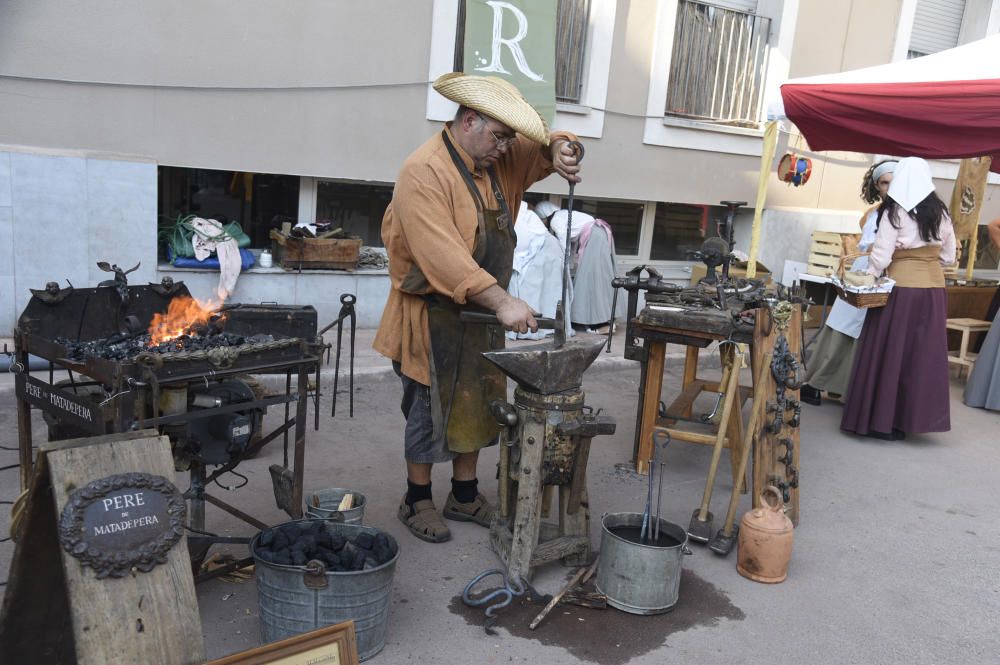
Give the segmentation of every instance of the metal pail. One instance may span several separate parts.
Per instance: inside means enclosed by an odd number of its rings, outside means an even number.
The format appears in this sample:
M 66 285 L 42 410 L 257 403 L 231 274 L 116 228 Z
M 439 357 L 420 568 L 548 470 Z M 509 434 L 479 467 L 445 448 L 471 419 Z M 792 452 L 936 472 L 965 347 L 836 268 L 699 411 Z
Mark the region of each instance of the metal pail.
M 251 539 L 250 548 L 255 560 L 262 635 L 263 642 L 271 642 L 348 620 L 354 620 L 359 659 L 365 660 L 375 655 L 383 648 L 394 572 L 399 555 L 399 543 L 389 534 L 381 531 L 386 536 L 396 555 L 383 565 L 366 570 L 350 572 L 310 572 L 306 566 L 292 566 L 270 563 L 256 556 L 256 547 L 260 534 Z M 376 535 L 381 532 L 376 528 L 327 521 L 327 528 L 352 540 L 360 533 Z M 288 522 L 311 528 L 314 519 Z
M 342 515 L 344 524 L 362 524 L 366 499 L 364 495 L 354 490 L 343 488 L 330 488 L 314 492 L 307 497 L 306 516 L 316 518 L 334 518 L 338 515 Z M 347 493 L 353 494 L 353 507 L 343 511 L 336 510 L 342 500 Z M 319 498 L 319 506 L 314 505 L 313 497 Z
M 596 582 L 597 590 L 606 595 L 608 604 L 627 613 L 645 615 L 660 614 L 671 610 L 678 600 L 682 562 L 687 542 L 687 533 L 679 525 L 660 519 L 659 530 L 661 539 L 666 538 L 677 544 L 668 546 L 657 546 L 635 542 L 615 533 L 615 529 L 641 529 L 643 515 L 639 513 L 614 513 L 605 515 L 602 521 L 601 547 Z

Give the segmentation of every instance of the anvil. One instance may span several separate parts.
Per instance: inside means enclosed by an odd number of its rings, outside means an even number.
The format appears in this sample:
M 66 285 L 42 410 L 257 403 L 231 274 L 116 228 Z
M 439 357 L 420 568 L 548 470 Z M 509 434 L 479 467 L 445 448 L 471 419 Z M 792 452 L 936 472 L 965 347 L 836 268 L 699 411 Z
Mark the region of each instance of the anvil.
M 572 340 L 558 346 L 550 342 L 520 347 L 516 349 L 492 351 L 483 353 L 484 357 L 498 367 L 508 376 L 514 380 L 525 390 L 545 395 L 553 394 L 579 387 L 582 383 L 583 373 L 598 357 L 604 345 L 604 340 Z

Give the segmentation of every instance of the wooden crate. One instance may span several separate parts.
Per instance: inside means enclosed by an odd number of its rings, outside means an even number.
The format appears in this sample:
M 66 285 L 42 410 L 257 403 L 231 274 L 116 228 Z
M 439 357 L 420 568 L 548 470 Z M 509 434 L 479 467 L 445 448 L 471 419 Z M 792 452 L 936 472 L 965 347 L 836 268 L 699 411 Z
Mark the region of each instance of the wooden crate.
M 807 270 L 808 274 L 825 277 L 830 275 L 838 269 L 840 264 L 840 258 L 845 255 L 856 253 L 858 242 L 861 237 L 857 234 L 844 234 L 831 232 L 815 231 L 812 234 Z
M 362 244 L 361 239 L 356 237 L 339 239 L 333 238 L 324 239 L 316 238 L 297 238 L 284 235 L 275 229 L 271 229 L 270 234 L 275 262 L 286 270 L 335 269 L 353 270 L 357 265 Z

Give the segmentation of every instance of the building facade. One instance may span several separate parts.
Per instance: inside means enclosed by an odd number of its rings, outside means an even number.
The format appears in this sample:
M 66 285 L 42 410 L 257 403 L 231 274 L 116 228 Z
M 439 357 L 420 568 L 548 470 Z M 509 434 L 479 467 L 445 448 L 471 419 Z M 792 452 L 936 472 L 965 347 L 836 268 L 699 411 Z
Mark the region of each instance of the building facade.
M 268 231 L 284 221 L 330 219 L 378 248 L 381 217 L 401 162 L 454 112 L 430 87 L 428 82 L 455 66 L 461 0 L 305 0 L 294 3 L 208 1 L 146 2 L 11 0 L 0 8 L 0 336 L 8 334 L 33 289 L 52 280 L 90 286 L 106 277 L 95 265 L 100 259 L 128 267 L 142 263 L 132 281 L 184 280 L 201 298 L 212 294 L 217 273 L 177 269 L 167 262 L 158 230 L 163 222 L 188 213 L 239 221 L 258 250 L 269 246 Z M 556 127 L 576 132 L 585 144 L 584 181 L 575 191 L 583 209 L 609 221 L 614 228 L 619 272 L 647 263 L 679 282 L 691 274 L 687 254 L 713 233 L 725 200 L 755 201 L 766 101 L 787 78 L 849 70 L 941 50 L 1000 31 L 1000 0 L 882 0 L 872 3 L 834 3 L 812 0 L 560 0 Z M 814 159 L 811 180 L 798 189 L 770 178 L 759 259 L 779 276 L 785 259 L 805 260 L 812 229 L 853 231 L 863 205 L 859 180 L 874 156 L 851 153 L 812 154 L 791 127 L 780 135 L 778 151 L 803 153 Z M 256 267 L 240 276 L 233 300 L 315 304 L 322 323 L 335 317 L 343 292 L 357 293 L 360 326 L 375 327 L 389 287 L 385 270 L 295 273 Z M 939 194 L 948 201 L 958 162 L 934 161 Z M 566 183 L 552 176 L 531 190 L 561 203 Z M 992 196 L 1000 180 L 991 175 L 982 221 L 1000 216 L 1000 199 Z M 737 219 L 737 247 L 747 250 L 750 211 Z M 997 259 L 980 257 L 984 277 L 996 275 Z

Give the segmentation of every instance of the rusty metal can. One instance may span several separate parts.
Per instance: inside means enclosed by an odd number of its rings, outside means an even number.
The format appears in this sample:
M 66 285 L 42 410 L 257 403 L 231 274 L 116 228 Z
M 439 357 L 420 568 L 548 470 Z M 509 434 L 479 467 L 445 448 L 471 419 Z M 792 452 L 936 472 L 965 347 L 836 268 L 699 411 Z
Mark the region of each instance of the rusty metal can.
M 737 570 L 743 577 L 763 583 L 778 583 L 786 580 L 793 542 L 793 524 L 783 511 L 783 503 L 781 494 L 777 488 L 770 486 L 761 492 L 761 506 L 746 512 L 742 518 L 738 538 L 738 551 Z

